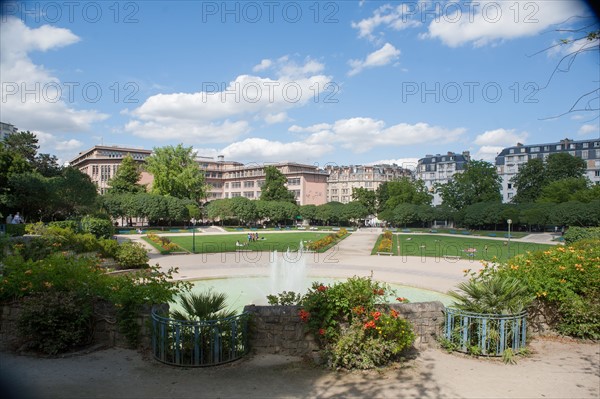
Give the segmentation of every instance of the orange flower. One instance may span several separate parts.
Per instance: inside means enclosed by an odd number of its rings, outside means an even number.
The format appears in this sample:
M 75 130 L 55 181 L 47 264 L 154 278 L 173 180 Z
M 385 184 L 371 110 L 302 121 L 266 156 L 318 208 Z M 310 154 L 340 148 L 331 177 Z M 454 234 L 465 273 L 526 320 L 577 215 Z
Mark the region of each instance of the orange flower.
M 320 330 L 319 328 L 319 335 L 325 335 L 326 332 L 325 329 L 321 328 Z
M 393 309 L 392 309 L 390 313 L 393 318 L 397 318 L 398 316 L 398 312 Z
M 364 324 L 364 329 L 365 329 L 374 328 L 372 329 L 376 328 L 375 322 L 372 320 Z
M 371 315 L 374 319 L 375 320 L 379 320 L 379 319 L 381 315 L 381 313 L 377 311 L 376 312 L 372 312 Z
M 310 313 L 303 309 L 298 312 L 300 318 L 302 322 L 306 322 L 308 321 L 310 317 Z

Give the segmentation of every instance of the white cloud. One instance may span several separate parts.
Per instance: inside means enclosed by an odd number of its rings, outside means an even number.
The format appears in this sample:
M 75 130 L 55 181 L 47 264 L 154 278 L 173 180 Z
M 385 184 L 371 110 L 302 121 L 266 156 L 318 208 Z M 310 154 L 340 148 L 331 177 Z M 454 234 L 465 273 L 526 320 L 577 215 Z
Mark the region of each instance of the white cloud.
M 578 134 L 581 135 L 588 135 L 592 133 L 597 133 L 600 131 L 600 127 L 596 124 L 583 124 L 579 129 Z
M 352 27 L 358 29 L 360 39 L 365 37 L 371 40 L 375 39 L 373 32 L 380 27 L 386 27 L 397 31 L 408 28 L 420 26 L 421 22 L 412 18 L 416 2 L 409 4 L 402 4 L 395 7 L 388 4 L 382 6 L 375 10 L 372 16 L 356 23 L 352 21 Z
M 348 76 L 352 76 L 360 73 L 363 69 L 384 66 L 399 58 L 400 50 L 397 49 L 389 43 L 385 43 L 382 48 L 371 53 L 367 56 L 365 60 L 350 60 L 349 65 L 353 68 L 348 72 Z
M 28 27 L 19 19 L 8 17 L 0 26 L 0 56 L 2 112 L 2 120 L 8 120 L 21 129 L 45 131 L 79 132 L 89 130 L 91 124 L 108 118 L 108 115 L 92 110 L 76 110 L 64 101 L 60 94 L 68 93 L 69 88 L 61 84 L 60 80 L 43 67 L 34 63 L 29 57 L 30 52 L 58 49 L 76 43 L 81 39 L 67 29 L 46 25 L 33 29 Z
M 295 127 L 295 131 L 302 130 L 313 133 L 304 140 L 311 144 L 338 144 L 344 149 L 359 153 L 365 152 L 380 146 L 394 147 L 435 142 L 439 144 L 453 142 L 465 133 L 465 128 L 449 129 L 424 123 L 408 124 L 402 123 L 386 127 L 384 121 L 361 117 L 338 120 L 333 125 L 325 124 L 314 125 L 304 128 Z
M 305 106 L 323 91 L 327 83 L 331 82 L 331 77 L 319 73 L 325 68 L 322 64 L 308 58 L 301 65 L 283 56 L 272 64 L 276 76 L 271 78 L 248 75 L 240 75 L 228 83 L 205 83 L 202 91 L 190 93 L 157 94 L 150 97 L 140 106 L 128 113 L 133 119 L 125 125 L 125 130 L 143 138 L 184 139 L 193 142 L 231 142 L 250 130 L 250 120 L 265 120 L 268 124 L 287 121 L 287 111 L 294 108 Z
M 481 146 L 478 151 L 474 154 L 473 159 L 478 160 L 482 160 L 490 162 L 494 162 L 497 155 L 503 150 L 504 146 Z
M 513 129 L 505 129 L 501 128 L 498 129 L 487 131 L 481 134 L 476 137 L 474 143 L 480 146 L 514 146 L 519 142 L 524 144 L 529 135 L 527 132 L 522 132 L 518 133 Z
M 300 141 L 284 142 L 259 138 L 248 138 L 241 141 L 233 143 L 220 150 L 210 149 L 204 149 L 198 150 L 198 154 L 206 156 L 224 155 L 226 159 L 249 162 L 277 162 L 290 161 L 310 163 L 328 153 L 332 152 L 335 149 L 329 145 L 316 145 Z
M 447 12 L 430 22 L 427 33 L 423 37 L 439 39 L 447 46 L 456 47 L 469 43 L 477 47 L 496 43 L 500 41 L 536 35 L 554 25 L 567 21 L 571 17 L 586 14 L 583 2 L 567 0 L 546 1 L 513 0 L 515 1 L 483 1 L 472 3 L 468 6 L 464 3 L 456 3 L 456 6 L 447 8 Z
M 257 72 L 265 70 L 271 67 L 272 63 L 272 61 L 268 59 L 263 59 L 259 64 L 253 67 L 253 72 Z
M 64 139 L 56 135 L 42 131 L 33 131 L 37 138 L 40 147 L 38 153 L 46 153 L 54 155 L 58 158 L 58 163 L 62 164 L 69 161 L 73 154 L 78 152 L 83 146 L 83 142 L 75 139 Z
M 287 113 L 283 112 L 279 112 L 281 113 L 273 114 L 267 114 L 264 119 L 267 124 L 273 124 L 285 122 L 289 120 Z

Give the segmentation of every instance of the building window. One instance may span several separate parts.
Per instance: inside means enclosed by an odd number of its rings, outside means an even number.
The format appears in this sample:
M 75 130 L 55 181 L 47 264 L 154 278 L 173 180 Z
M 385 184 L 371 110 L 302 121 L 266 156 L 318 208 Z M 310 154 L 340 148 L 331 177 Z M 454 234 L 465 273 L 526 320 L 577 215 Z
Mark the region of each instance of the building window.
M 512 189 L 512 183 L 508 183 L 507 187 L 508 189 Z
M 237 188 L 241 188 L 241 182 L 232 182 L 231 184 L 231 188 L 233 189 Z
M 247 191 L 249 192 L 244 192 L 244 197 L 249 198 L 254 198 L 254 192 L 252 191 Z
M 584 159 L 588 159 L 588 152 L 587 150 L 583 150 L 581 153 L 581 158 Z
M 300 178 L 291 178 L 287 180 L 288 185 L 291 186 L 295 186 L 300 185 Z
M 231 195 L 232 198 L 239 197 L 241 197 L 241 193 L 239 192 L 232 192 Z
M 570 144 L 569 148 L 571 149 L 575 149 L 576 147 L 576 145 L 572 143 L 573 144 Z
M 513 197 L 513 193 L 507 193 L 507 197 L 508 199 L 512 199 Z
M 244 181 L 244 186 L 245 188 L 254 187 L 254 183 L 256 182 L 253 181 Z
M 555 146 L 556 150 L 561 150 L 562 148 L 562 147 L 560 144 Z
M 596 177 L 600 177 L 600 170 L 596 170 L 595 172 L 594 170 L 594 176 Z
M 258 180 L 257 182 L 257 186 L 261 188 L 264 186 L 265 182 L 265 180 Z
M 532 147 L 530 151 L 533 152 L 538 152 L 540 151 L 540 147 Z
M 509 152 L 510 154 L 514 154 L 514 149 L 510 149 Z
M 590 143 L 584 142 L 582 145 L 583 148 L 588 148 L 589 144 Z

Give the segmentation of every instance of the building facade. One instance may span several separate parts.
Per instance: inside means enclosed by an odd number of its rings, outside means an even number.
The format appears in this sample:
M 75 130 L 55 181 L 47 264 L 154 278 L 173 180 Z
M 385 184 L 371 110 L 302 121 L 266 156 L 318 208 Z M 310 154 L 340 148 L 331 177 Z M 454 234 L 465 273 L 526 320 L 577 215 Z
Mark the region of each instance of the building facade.
M 0 141 L 3 141 L 8 135 L 13 134 L 18 132 L 18 129 L 13 125 L 8 123 L 0 122 Z
M 216 159 L 209 157 L 197 157 L 196 160 L 205 174 L 206 183 L 210 186 L 207 196 L 208 201 L 225 198 L 232 198 L 241 196 L 251 199 L 259 199 L 261 194 L 261 188 L 265 180 L 264 164 L 244 164 L 233 161 L 226 161 L 222 155 Z M 96 146 L 86 151 L 82 152 L 70 162 L 70 165 L 76 167 L 84 173 L 88 174 L 97 187 L 99 193 L 104 194 L 109 187 L 108 181 L 115 175 L 124 156 L 130 154 L 137 161 L 143 164 L 148 156 L 152 156 L 152 151 L 148 150 L 113 146 Z M 326 203 L 327 173 L 315 166 L 288 162 L 272 164 L 287 177 L 287 189 L 293 192 L 299 205 L 311 204 L 318 205 Z M 151 186 L 153 179 L 152 175 L 143 170 L 140 183 Z
M 496 157 L 496 166 L 498 175 L 502 178 L 502 194 L 503 202 L 510 202 L 516 193 L 516 189 L 510 181 L 518 172 L 521 165 L 525 164 L 528 160 L 538 158 L 544 160 L 551 154 L 564 152 L 584 160 L 586 164 L 586 176 L 595 184 L 600 184 L 600 139 L 580 140 L 576 141 L 567 138 L 558 142 L 542 144 L 538 144 L 524 145 L 520 143 L 513 147 L 504 148 Z
M 347 203 L 352 201 L 352 194 L 353 188 L 364 188 L 375 192 L 379 186 L 385 182 L 395 180 L 405 176 L 412 176 L 410 170 L 394 164 L 395 165 L 373 165 L 327 166 L 325 169 L 328 175 L 327 184 L 327 202 L 337 201 L 335 202 Z
M 435 184 L 445 184 L 451 181 L 453 176 L 464 171 L 466 165 L 471 159 L 469 151 L 464 151 L 460 154 L 449 152 L 444 155 L 437 154 L 435 155 L 427 155 L 423 158 L 419 159 L 417 167 L 416 177 L 424 182 L 426 187 L 434 197 L 432 203 L 433 206 L 441 205 L 442 201 L 440 194 L 435 189 Z
M 100 194 L 104 194 L 109 187 L 109 180 L 114 177 L 124 157 L 130 154 L 134 160 L 141 164 L 145 163 L 145 159 L 152 154 L 152 151 L 138 148 L 129 148 L 114 146 L 95 146 L 81 153 L 69 162 L 70 166 L 76 167 L 82 172 L 88 175 L 96 186 Z M 152 180 L 152 176 L 146 172 L 143 172 L 139 184 L 151 184 Z

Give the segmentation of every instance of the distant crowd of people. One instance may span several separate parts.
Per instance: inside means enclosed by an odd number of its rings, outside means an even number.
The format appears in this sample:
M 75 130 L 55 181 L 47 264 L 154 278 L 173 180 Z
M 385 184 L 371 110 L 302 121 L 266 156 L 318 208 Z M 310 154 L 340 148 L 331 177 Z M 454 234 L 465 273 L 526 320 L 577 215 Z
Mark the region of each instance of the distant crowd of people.
M 20 215 L 18 211 L 14 216 L 11 214 L 8 215 L 6 219 L 6 224 L 17 224 L 24 223 L 24 221 L 22 217 Z

